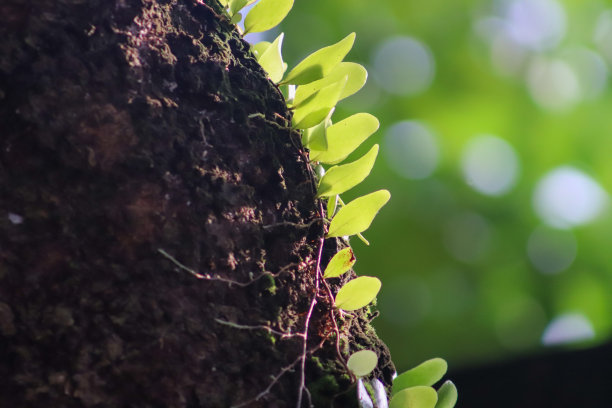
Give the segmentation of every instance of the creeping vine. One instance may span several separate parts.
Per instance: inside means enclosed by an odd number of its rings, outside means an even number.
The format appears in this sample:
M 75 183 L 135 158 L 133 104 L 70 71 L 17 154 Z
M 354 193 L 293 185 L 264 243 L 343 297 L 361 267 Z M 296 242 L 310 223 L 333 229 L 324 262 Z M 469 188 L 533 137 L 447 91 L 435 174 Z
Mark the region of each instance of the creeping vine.
M 290 131 L 300 132 L 303 145 L 309 152 L 304 161 L 319 173 L 316 197 L 327 202 L 325 210 L 319 201 L 319 217 L 309 224 L 283 223 L 263 226 L 267 229 L 281 227 L 308 228 L 316 222 L 323 221 L 314 268 L 314 289 L 302 331 L 298 333 L 284 333 L 263 325 L 252 326 L 221 320 L 216 322 L 242 330 L 265 330 L 282 338 L 302 337 L 302 350 L 300 356 L 274 376 L 268 387 L 249 400 L 234 407 L 245 406 L 264 397 L 284 374 L 298 366 L 300 371 L 300 381 L 296 407 L 301 408 L 305 395 L 312 407 L 311 397 L 306 382 L 305 369 L 306 359 L 322 347 L 326 337 L 312 348 L 308 348 L 309 326 L 321 287 L 325 287 L 325 293 L 331 306 L 330 317 L 335 335 L 338 358 L 351 378 L 356 381 L 360 408 L 453 408 L 457 400 L 457 389 L 451 381 L 447 381 L 436 390 L 432 386 L 442 379 L 447 369 L 447 363 L 439 357 L 429 360 L 395 377 L 392 386 L 392 396 L 389 401 L 382 382 L 375 378 L 366 380 L 378 363 L 378 357 L 373 350 L 359 350 L 345 359 L 340 350 L 340 335 L 335 313 L 344 313 L 363 308 L 373 301 L 381 288 L 381 280 L 371 276 L 360 276 L 347 282 L 334 296 L 327 280 L 339 277 L 351 269 L 356 260 L 351 247 L 345 248 L 334 255 L 323 271 L 321 267 L 323 245 L 326 238 L 356 236 L 369 246 L 362 233 L 368 229 L 377 213 L 391 199 L 388 190 L 375 191 L 345 203 L 339 196 L 361 183 L 371 172 L 379 150 L 376 144 L 364 155 L 351 163 L 343 163 L 348 156 L 379 128 L 378 119 L 368 113 L 358 113 L 336 123 L 331 120 L 337 103 L 361 89 L 367 80 L 367 71 L 362 65 L 343 61 L 353 45 L 356 33 L 352 33 L 336 43 L 318 50 L 309 55 L 287 73 L 287 65 L 282 58 L 283 32 L 271 42 L 263 41 L 252 46 L 252 52 L 271 80 L 282 90 L 293 113 Z M 244 19 L 244 34 L 269 30 L 279 24 L 293 7 L 293 0 L 259 0 Z M 246 286 L 266 275 L 276 276 L 296 265 L 289 265 L 277 273 L 265 272 L 246 282 L 238 282 L 216 276 L 203 275 L 185 266 L 161 248 L 160 253 L 181 269 L 200 279 L 223 281 L 230 285 Z M 241 10 L 258 0 L 219 0 L 232 23 L 237 24 L 242 20 Z M 253 113 L 248 118 L 267 120 L 261 113 Z

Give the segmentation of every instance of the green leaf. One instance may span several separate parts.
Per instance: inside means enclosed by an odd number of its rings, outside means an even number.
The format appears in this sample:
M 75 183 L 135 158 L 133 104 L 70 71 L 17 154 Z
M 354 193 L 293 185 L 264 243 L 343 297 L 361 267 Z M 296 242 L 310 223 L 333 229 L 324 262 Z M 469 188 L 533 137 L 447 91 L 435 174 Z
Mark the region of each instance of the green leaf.
M 229 0 L 219 0 L 219 2 L 223 7 L 227 7 L 229 3 Z
M 307 101 L 294 110 L 293 117 L 293 127 L 300 129 L 304 129 L 312 127 L 318 124 L 328 116 L 337 103 L 339 96 L 346 83 L 347 78 L 345 77 L 340 80 L 320 90 Z
M 370 225 L 372 221 L 380 209 L 387 203 L 390 198 L 390 193 L 386 190 L 380 190 L 355 199 L 340 209 L 336 215 L 332 220 L 327 237 L 350 236 L 365 231 Z
M 317 178 L 320 178 L 324 176 L 325 172 L 325 170 L 323 166 L 319 164 L 317 164 L 313 166 L 313 169 Z
M 319 80 L 297 87 L 293 104 L 296 108 L 298 106 L 319 90 L 328 85 L 339 80 L 345 76 L 349 77 L 346 84 L 339 98 L 339 101 L 355 93 L 362 88 L 366 81 L 367 77 L 367 72 L 365 68 L 359 64 L 351 62 L 341 62 L 326 76 Z
M 245 19 L 244 25 L 245 27 L 245 34 L 255 32 L 260 32 L 268 30 L 279 24 L 285 17 L 291 9 L 293 5 L 293 0 L 260 0 L 251 10 Z
M 370 350 L 362 350 L 352 354 L 349 358 L 347 362 L 348 368 L 358 377 L 363 377 L 367 375 L 376 367 L 378 360 L 376 353 Z
M 269 75 L 271 80 L 275 83 L 277 83 L 281 80 L 285 70 L 281 53 L 282 42 L 284 37 L 284 33 L 281 33 L 265 51 L 261 55 L 257 60 L 260 64 Z
M 310 154 L 311 161 L 317 161 L 329 164 L 335 164 L 341 162 L 372 134 L 378 129 L 379 123 L 375 116 L 366 113 L 358 113 L 347 118 L 327 128 L 326 136 L 328 145 L 327 150 L 317 150 L 311 149 Z
M 392 390 L 394 395 L 403 389 L 415 386 L 431 386 L 443 377 L 447 370 L 447 365 L 446 361 L 440 358 L 435 358 L 428 360 L 396 377 L 393 381 L 393 385 Z
M 457 388 L 452 381 L 448 380 L 437 390 L 438 397 L 438 401 L 435 408 L 453 408 L 457 402 L 458 396 Z
M 377 295 L 381 287 L 381 283 L 379 279 L 375 277 L 361 276 L 345 284 L 338 292 L 335 299 L 335 306 L 341 309 L 348 311 L 359 309 L 369 304 Z
M 320 79 L 330 73 L 343 59 L 353 46 L 355 37 L 355 33 L 351 33 L 347 37 L 332 45 L 325 47 L 314 52 L 301 61 L 298 65 L 291 70 L 283 82 L 291 84 L 300 85 L 306 84 Z
M 349 190 L 360 183 L 370 174 L 376 159 L 379 149 L 379 145 L 374 145 L 369 152 L 356 161 L 343 165 L 333 167 L 329 169 L 319 183 L 317 196 L 321 197 L 337 195 Z
M 327 150 L 327 129 L 331 124 L 331 111 L 327 118 L 318 124 L 314 126 L 304 130 L 302 134 L 302 142 L 304 146 L 310 149 L 314 149 Z
M 236 13 L 246 6 L 249 0 L 229 0 L 229 11 L 231 16 L 234 17 Z M 233 19 L 232 17 L 232 21 L 233 23 Z
M 354 254 L 351 248 L 347 247 L 335 254 L 329 262 L 325 270 L 323 278 L 330 278 L 337 277 L 343 274 L 349 270 L 353 266 L 356 261 Z
M 262 41 L 252 45 L 252 47 L 251 48 L 258 61 L 262 55 L 268 48 L 271 44 L 270 42 L 266 41 Z
M 426 386 L 416 386 L 404 390 L 393 396 L 389 405 L 389 408 L 434 408 L 437 401 L 437 393 L 433 388 Z
M 327 218 L 329 219 L 333 218 L 333 217 L 335 213 L 339 197 L 337 195 L 328 198 L 326 210 L 327 214 Z
M 238 12 L 238 13 L 233 14 L 230 21 L 231 24 L 238 24 L 242 19 L 242 14 Z

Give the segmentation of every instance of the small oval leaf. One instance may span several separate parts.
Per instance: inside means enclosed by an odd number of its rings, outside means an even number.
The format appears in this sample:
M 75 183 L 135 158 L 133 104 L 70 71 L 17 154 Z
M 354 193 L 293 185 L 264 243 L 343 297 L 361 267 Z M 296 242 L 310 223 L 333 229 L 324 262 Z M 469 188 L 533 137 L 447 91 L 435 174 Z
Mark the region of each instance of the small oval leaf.
M 379 122 L 373 115 L 366 113 L 358 113 L 347 118 L 328 127 L 326 132 L 327 144 L 327 150 L 317 150 L 311 149 L 310 154 L 311 161 L 318 161 L 322 163 L 333 164 L 339 163 L 343 160 L 371 135 L 379 128 Z
M 228 5 L 229 3 L 229 12 L 232 17 L 234 17 L 238 11 L 239 11 L 246 6 L 249 0 L 229 0 Z M 232 21 L 233 23 L 233 18 Z
M 233 14 L 230 21 L 231 24 L 239 24 L 242 19 L 242 14 L 238 12 L 234 14 Z
M 295 67 L 289 72 L 283 83 L 302 85 L 321 79 L 332 71 L 343 59 L 353 46 L 355 37 L 355 33 L 351 33 L 347 37 L 332 45 L 325 47 L 314 52 L 305 58 Z
M 405 389 L 392 397 L 389 407 L 392 408 L 434 408 L 437 401 L 437 393 L 433 388 L 426 386 L 417 386 Z
M 329 169 L 319 183 L 317 196 L 322 197 L 337 195 L 349 190 L 363 181 L 370 173 L 375 162 L 379 149 L 379 145 L 374 145 L 369 152 L 356 161 L 343 165 L 333 167 Z
M 260 0 L 251 10 L 246 17 L 244 22 L 245 30 L 245 34 L 249 33 L 265 31 L 274 27 L 280 23 L 290 11 L 293 5 L 293 0 Z
M 302 133 L 302 142 L 305 147 L 314 149 L 327 150 L 327 140 L 326 136 L 328 124 L 331 122 L 328 115 L 327 119 L 314 126 L 304 130 Z
M 335 299 L 335 306 L 341 309 L 348 311 L 359 309 L 369 304 L 377 295 L 381 287 L 381 283 L 378 278 L 365 276 L 361 276 L 346 283 L 338 292 Z
M 334 214 L 335 214 L 338 202 L 338 197 L 337 195 L 328 198 L 326 210 L 327 214 L 326 215 L 328 219 L 329 219 L 333 218 Z
M 428 360 L 396 377 L 393 381 L 393 385 L 392 390 L 394 395 L 403 389 L 415 386 L 431 386 L 441 379 L 447 371 L 447 364 L 445 360 L 440 358 L 435 358 Z
M 354 254 L 351 248 L 347 247 L 335 254 L 329 262 L 325 270 L 324 274 L 324 278 L 331 278 L 340 276 L 349 270 L 353 266 L 356 261 Z
M 293 102 L 294 106 L 298 106 L 306 100 L 313 94 L 322 88 L 347 76 L 348 80 L 339 98 L 341 100 L 355 93 L 363 87 L 367 79 L 367 70 L 359 64 L 351 62 L 341 62 L 326 76 L 319 80 L 303 85 L 301 85 L 297 88 L 295 97 Z
M 251 48 L 258 61 L 263 54 L 268 48 L 271 44 L 270 42 L 266 41 L 262 41 L 252 45 L 252 47 Z
M 300 129 L 304 129 L 312 127 L 318 124 L 326 118 L 337 103 L 339 96 L 346 83 L 347 78 L 345 77 L 340 80 L 320 90 L 307 101 L 294 110 L 293 117 L 293 127 Z
M 380 190 L 355 199 L 340 209 L 331 222 L 327 237 L 349 236 L 361 233 L 367 229 L 378 212 L 390 199 L 390 193 L 386 190 Z
M 268 74 L 273 82 L 277 83 L 281 80 L 285 70 L 282 58 L 281 50 L 284 33 L 281 33 L 265 51 L 261 55 L 257 60 Z
M 457 388 L 452 381 L 448 380 L 437 390 L 438 397 L 438 401 L 434 408 L 453 408 L 457 402 L 458 396 Z
M 378 360 L 376 353 L 370 350 L 362 350 L 354 353 L 350 356 L 347 362 L 348 368 L 358 377 L 363 377 L 367 375 L 376 367 Z

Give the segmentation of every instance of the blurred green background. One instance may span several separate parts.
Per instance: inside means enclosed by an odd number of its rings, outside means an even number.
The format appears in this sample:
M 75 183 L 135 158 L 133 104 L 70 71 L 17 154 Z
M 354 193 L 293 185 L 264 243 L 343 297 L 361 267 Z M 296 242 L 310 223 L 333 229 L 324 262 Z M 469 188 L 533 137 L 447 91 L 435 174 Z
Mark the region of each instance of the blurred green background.
M 290 68 L 312 51 L 335 42 L 354 30 L 358 36 L 348 59 L 365 65 L 369 73 L 368 84 L 357 94 L 340 103 L 333 117 L 335 122 L 356 112 L 370 112 L 379 118 L 382 127 L 353 157 L 361 155 L 376 142 L 382 147 L 374 172 L 356 189 L 343 195 L 345 201 L 380 188 L 389 188 L 393 197 L 365 234 L 372 244 L 369 248 L 356 239 L 351 240 L 357 254 L 356 273 L 381 277 L 383 287 L 377 301 L 381 314 L 374 324 L 390 349 L 399 372 L 435 355 L 446 358 L 455 369 L 542 351 L 551 347 L 585 347 L 607 340 L 612 332 L 612 284 L 610 234 L 612 228 L 608 191 L 612 191 L 612 94 L 608 82 L 612 56 L 612 4 L 600 1 L 512 0 L 499 1 L 399 0 L 296 0 L 293 10 L 276 32 L 285 32 L 283 54 Z

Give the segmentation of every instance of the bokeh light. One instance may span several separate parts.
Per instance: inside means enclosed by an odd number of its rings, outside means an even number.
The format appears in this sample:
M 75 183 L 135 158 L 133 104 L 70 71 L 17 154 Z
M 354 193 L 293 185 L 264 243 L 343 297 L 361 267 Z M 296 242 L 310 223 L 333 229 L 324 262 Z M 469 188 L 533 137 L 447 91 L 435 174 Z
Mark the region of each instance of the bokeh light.
M 608 68 L 603 58 L 597 53 L 589 49 L 582 47 L 576 47 L 563 50 L 562 57 L 572 69 L 575 75 L 579 88 L 581 99 L 593 99 L 600 95 L 604 90 L 607 84 L 608 78 Z
M 384 142 L 384 150 L 389 164 L 397 174 L 406 178 L 413 179 L 422 179 L 428 177 L 435 169 L 438 163 L 439 151 L 436 138 L 427 125 L 417 121 L 403 121 L 393 125 L 387 130 Z
M 464 179 L 472 188 L 481 193 L 495 196 L 503 194 L 510 190 L 516 181 L 518 174 L 519 166 L 518 159 L 514 150 L 510 144 L 502 139 L 489 135 L 483 135 L 471 139 L 465 147 L 462 156 L 461 163 Z
M 435 66 L 433 55 L 427 46 L 421 42 L 411 37 L 393 37 L 384 41 L 375 51 L 373 57 L 373 75 L 382 88 L 389 93 L 400 95 L 416 95 L 427 89 L 434 78 Z
M 599 16 L 596 22 L 593 36 L 593 40 L 599 51 L 604 57 L 608 63 L 612 63 L 612 10 L 604 10 Z
M 553 0 L 512 0 L 506 2 L 505 6 L 504 15 L 507 26 L 507 30 L 513 40 L 527 48 L 537 51 L 547 50 L 553 48 L 561 41 L 565 34 L 566 22 L 565 13 L 561 5 L 557 2 Z
M 578 313 L 569 313 L 558 316 L 549 323 L 544 332 L 541 340 L 544 345 L 549 346 L 574 343 L 589 340 L 595 336 L 595 332 L 591 323 L 585 315 Z
M 612 90 L 609 78 L 612 61 L 612 8 L 606 2 L 557 0 L 476 0 L 469 3 L 434 0 L 426 2 L 387 1 L 373 6 L 366 2 L 331 2 L 315 0 L 294 3 L 300 12 L 278 31 L 286 31 L 284 51 L 291 67 L 314 49 L 310 42 L 326 46 L 354 31 L 358 36 L 348 59 L 365 65 L 371 77 L 362 91 L 340 103 L 333 119 L 337 121 L 356 112 L 369 112 L 380 118 L 381 128 L 360 152 L 379 142 L 382 150 L 374 170 L 362 184 L 349 192 L 348 199 L 387 187 L 393 196 L 365 234 L 372 246 L 354 240 L 359 272 L 378 275 L 384 283 L 377 302 L 382 316 L 374 321 L 378 332 L 389 345 L 398 369 L 407 368 L 436 354 L 447 358 L 453 367 L 482 364 L 544 350 L 543 334 L 568 314 L 582 315 L 594 332 L 593 342 L 610 340 L 612 333 L 612 277 L 609 246 L 612 212 L 607 210 L 612 184 L 612 137 Z M 321 29 L 304 32 L 303 27 L 318 27 L 313 16 L 321 20 Z
M 527 80 L 530 93 L 535 102 L 545 109 L 556 110 L 562 110 L 570 107 L 580 99 L 580 89 L 577 76 L 569 64 L 562 60 L 541 57 L 533 60 L 530 65 L 527 76 Z
M 527 251 L 530 261 L 537 270 L 545 274 L 554 274 L 560 272 L 569 268 L 576 256 L 577 252 L 577 243 L 573 233 L 568 230 L 558 230 L 540 226 L 533 231 L 528 240 L 527 245 Z
M 526 49 L 512 39 L 508 32 L 504 30 L 496 30 L 491 39 L 491 59 L 493 64 L 497 71 L 503 74 L 514 75 L 519 74 L 525 65 L 529 54 Z
M 597 217 L 604 209 L 608 201 L 607 193 L 603 189 L 596 181 L 582 171 L 569 166 L 563 166 L 549 172 L 538 182 L 534 194 L 534 207 L 536 212 L 544 222 L 550 226 L 558 228 L 568 228 L 588 223 Z

